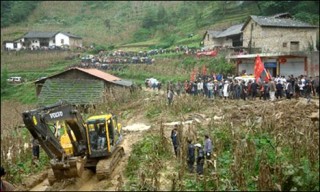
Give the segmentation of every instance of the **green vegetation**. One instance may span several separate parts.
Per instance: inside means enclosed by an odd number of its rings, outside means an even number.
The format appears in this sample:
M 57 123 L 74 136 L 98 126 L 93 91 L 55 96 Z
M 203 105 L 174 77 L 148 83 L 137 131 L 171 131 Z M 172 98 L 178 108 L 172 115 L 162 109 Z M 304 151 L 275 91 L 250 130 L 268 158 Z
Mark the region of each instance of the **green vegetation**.
M 2 33 L 1 40 L 13 40 L 29 30 L 29 26 L 33 26 L 33 30 L 43 31 L 69 31 L 83 37 L 84 44 L 88 46 L 94 43 L 105 49 L 110 49 L 133 43 L 144 44 L 152 39 L 155 40 L 153 45 L 159 48 L 165 48 L 174 46 L 179 44 L 199 47 L 199 43 L 205 30 L 215 28 L 220 29 L 225 28 L 231 25 L 241 23 L 245 21 L 249 15 L 271 15 L 283 12 L 289 12 L 296 18 L 312 24 L 319 24 L 319 2 L 315 1 L 236 1 L 232 3 L 228 1 L 180 2 L 158 2 L 154 1 L 144 2 L 135 2 L 125 1 L 117 2 L 109 1 L 103 2 L 95 1 L 73 2 L 50 2 L 44 1 L 40 2 L 30 1 L 3 1 L 1 4 L 1 27 L 7 27 L 7 30 Z M 194 37 L 189 36 L 192 33 Z
M 31 29 L 41 31 L 69 31 L 83 37 L 85 46 L 95 44 L 94 49 L 82 54 L 96 54 L 102 50 L 114 50 L 120 47 L 141 50 L 146 49 L 173 48 L 177 45 L 186 45 L 197 48 L 205 30 L 215 28 L 221 29 L 245 21 L 249 15 L 270 15 L 288 11 L 296 18 L 312 24 L 319 24 L 319 1 L 241 1 L 234 2 L 226 1 L 183 1 L 173 2 L 139 1 L 134 2 L 96 1 L 77 2 L 73 1 L 58 2 L 50 1 L 31 2 L 27 1 L 1 1 L 1 41 L 15 39 Z M 281 190 L 319 190 L 319 149 L 313 140 L 308 137 L 311 132 L 293 134 L 290 126 L 283 130 L 265 123 L 261 128 L 238 125 L 211 123 L 208 127 L 198 127 L 200 137 L 206 132 L 213 136 L 217 154 L 217 174 L 205 180 L 195 180 L 193 175 L 183 174 L 181 190 L 275 190 L 259 184 L 257 178 L 267 176 L 274 186 L 281 185 Z M 37 103 L 34 81 L 41 77 L 45 77 L 61 72 L 68 67 L 80 61 L 64 59 L 74 52 L 5 52 L 1 51 L 1 102 L 17 101 L 21 105 L 26 108 Z M 168 81 L 174 82 L 188 80 L 192 70 L 200 71 L 205 65 L 209 72 L 228 74 L 234 72 L 234 66 L 224 60 L 223 53 L 214 58 L 189 56 L 173 53 L 153 56 L 156 60 L 154 65 L 125 66 L 122 71 L 109 71 L 114 75 L 141 83 L 147 78 L 153 77 L 163 82 L 163 90 Z M 175 119 L 188 114 L 210 109 L 210 114 L 214 115 L 216 106 L 202 98 L 187 98 L 175 101 L 174 107 L 168 108 L 165 98 L 158 101 L 145 102 L 139 94 L 118 93 L 119 97 L 110 99 L 101 111 L 124 112 L 121 117 L 126 118 L 133 112 L 140 110 L 144 116 L 153 122 L 164 116 Z M 135 145 L 125 173 L 130 182 L 125 186 L 127 190 L 154 190 L 149 186 L 145 186 L 137 179 L 141 171 L 149 178 L 155 178 L 158 173 L 164 170 L 164 162 L 172 160 L 171 145 L 164 138 L 161 128 L 160 135 L 147 132 L 142 141 Z M 40 167 L 31 166 L 31 150 L 29 149 L 8 163 L 3 155 L 1 161 L 10 171 L 8 179 L 14 183 L 21 183 L 22 177 L 43 170 L 48 164 L 48 158 L 41 149 Z M 9 149 L 13 143 L 29 142 L 30 134 L 24 129 L 17 131 L 10 131 L 22 123 L 17 120 L 2 127 L 10 129 L 8 138 L 1 134 L 2 149 Z M 5 80 L 11 76 L 20 76 L 28 81 L 21 84 L 10 84 Z M 12 117 L 18 107 L 10 105 L 5 117 L 0 120 L 5 121 Z M 171 171 L 176 173 L 182 169 L 177 163 L 173 163 Z M 267 170 L 272 171 L 272 174 L 263 175 Z M 236 162 L 237 158 L 244 161 Z
M 16 23 L 25 21 L 25 20 L 32 12 L 37 6 L 37 4 L 40 2 L 38 1 L 1 1 L 1 28 L 4 27 L 8 27 L 8 26 Z
M 308 139 L 306 135 L 313 127 L 306 126 L 302 128 L 297 132 L 290 127 L 281 127 L 268 117 L 260 125 L 253 123 L 249 126 L 242 125 L 234 122 L 237 120 L 230 120 L 233 122 L 216 123 L 212 120 L 208 126 L 194 125 L 198 133 L 197 138 L 203 138 L 205 133 L 209 133 L 213 140 L 216 157 L 212 158 L 216 161 L 216 167 L 205 165 L 205 172 L 203 178 L 198 178 L 195 173 L 191 174 L 187 173 L 185 160 L 180 161 L 180 158 L 169 158 L 160 151 L 154 149 L 158 141 L 153 135 L 151 138 L 147 137 L 133 147 L 133 152 L 129 159 L 126 173 L 129 178 L 126 189 L 136 189 L 144 184 L 144 188 L 138 188 L 141 190 L 153 190 L 151 183 L 146 181 L 154 180 L 154 175 L 145 171 L 152 169 L 147 162 L 156 159 L 160 168 L 162 177 L 158 177 L 161 181 L 169 184 L 167 190 L 176 183 L 175 190 L 197 190 L 201 191 L 214 190 L 242 190 L 246 191 L 259 190 L 298 190 L 319 191 L 319 172 L 318 155 L 319 151 L 316 149 L 318 141 L 310 138 Z M 198 108 L 191 108 L 190 112 L 194 113 L 201 112 L 204 106 L 216 108 L 221 105 L 225 105 L 225 101 L 217 100 L 213 103 L 207 102 L 200 98 L 195 97 L 191 102 L 186 98 L 177 100 L 173 107 L 169 109 L 165 106 L 155 103 L 149 104 L 147 117 L 151 111 L 155 113 L 157 117 L 151 118 L 158 119 L 165 114 L 167 118 L 171 117 L 178 118 L 183 110 L 175 110 L 181 105 L 188 103 L 197 103 Z M 145 178 L 141 177 L 140 173 L 146 173 Z M 190 126 L 184 126 L 184 130 L 190 129 Z M 289 116 L 296 111 L 291 110 Z M 186 136 L 180 139 L 184 142 Z M 174 174 L 179 175 L 175 180 Z M 151 143 L 153 138 L 154 144 Z

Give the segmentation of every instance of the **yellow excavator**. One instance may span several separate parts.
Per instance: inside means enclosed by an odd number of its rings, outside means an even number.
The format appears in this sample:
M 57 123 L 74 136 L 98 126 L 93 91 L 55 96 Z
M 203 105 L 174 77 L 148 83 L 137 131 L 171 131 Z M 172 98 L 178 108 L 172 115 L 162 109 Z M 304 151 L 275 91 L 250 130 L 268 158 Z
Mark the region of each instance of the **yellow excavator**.
M 108 178 L 124 155 L 124 150 L 121 145 L 123 140 L 121 124 L 117 122 L 117 117 L 112 114 L 99 115 L 90 117 L 84 122 L 80 113 L 75 106 L 62 101 L 60 101 L 54 104 L 23 112 L 22 115 L 24 123 L 26 127 L 34 138 L 38 140 L 42 148 L 50 158 L 51 170 L 48 175 L 49 184 L 52 185 L 55 181 L 75 177 L 81 177 L 84 168 L 95 170 L 98 180 Z M 56 137 L 51 125 L 58 122 L 62 125 L 64 132 L 60 137 Z

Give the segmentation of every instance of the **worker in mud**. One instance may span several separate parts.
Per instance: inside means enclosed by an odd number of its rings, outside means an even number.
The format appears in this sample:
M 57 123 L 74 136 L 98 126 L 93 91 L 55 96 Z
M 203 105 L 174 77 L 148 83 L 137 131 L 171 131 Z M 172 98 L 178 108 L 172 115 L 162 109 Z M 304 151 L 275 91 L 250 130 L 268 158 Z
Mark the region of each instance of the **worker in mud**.
M 170 89 L 167 94 L 168 104 L 169 106 L 172 105 L 174 94 L 172 89 Z
M 193 173 L 195 158 L 195 147 L 192 143 L 192 141 L 190 138 L 188 141 L 188 151 L 187 156 L 188 154 L 187 162 L 190 173 Z
M 204 174 L 203 173 L 204 157 L 204 152 L 202 148 L 201 144 L 198 143 L 194 145 L 197 149 L 197 165 L 196 172 L 200 175 Z
M 208 135 L 205 135 L 204 148 L 205 159 L 206 158 L 208 161 L 211 157 L 211 155 L 213 147 L 212 142 Z
M 5 170 L 1 165 L 0 170 L 0 174 L 1 178 L 0 183 L 0 191 L 13 191 L 15 190 L 14 186 L 10 183 L 4 180 L 4 178 L 6 174 L 6 171 Z
M 32 160 L 32 164 L 38 164 L 40 152 L 40 147 L 38 139 L 33 138 L 32 141 L 32 152 L 33 156 Z
M 173 143 L 174 151 L 177 158 L 178 155 L 179 147 L 178 134 L 177 129 L 177 125 L 175 125 L 174 128 L 171 133 L 172 145 Z

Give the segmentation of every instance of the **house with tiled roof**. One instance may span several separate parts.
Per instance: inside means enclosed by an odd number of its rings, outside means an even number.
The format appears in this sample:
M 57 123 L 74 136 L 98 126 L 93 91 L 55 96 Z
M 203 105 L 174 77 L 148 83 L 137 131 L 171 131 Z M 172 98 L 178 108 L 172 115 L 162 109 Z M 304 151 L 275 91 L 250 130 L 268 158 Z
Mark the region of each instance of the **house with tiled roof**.
M 316 38 L 317 30 L 318 26 L 311 25 L 307 23 L 297 20 L 291 17 L 290 14 L 279 14 L 272 16 L 257 16 L 253 15 L 249 16 L 247 20 L 243 26 L 241 30 L 243 33 L 243 45 L 250 48 L 257 48 L 261 49 L 261 52 L 282 52 L 299 51 L 316 50 Z
M 38 105 L 45 105 L 54 103 L 60 100 L 64 100 L 72 104 L 82 105 L 91 104 L 95 104 L 102 103 L 106 101 L 107 97 L 114 89 L 120 88 L 129 88 L 133 85 L 131 81 L 124 80 L 120 78 L 104 72 L 97 69 L 86 69 L 82 68 L 74 67 L 48 77 L 42 78 L 34 82 L 36 87 L 36 94 L 38 98 Z
M 238 25 L 233 25 L 226 29 L 221 31 L 217 31 L 211 30 L 206 31 L 203 37 L 204 50 L 205 49 L 213 49 L 217 47 L 237 47 L 242 46 L 242 34 L 241 29 L 243 25 L 244 24 L 236 24 Z
M 281 13 L 273 16 L 257 16 L 253 15 L 249 16 L 241 29 L 242 33 L 243 47 L 247 50 L 245 54 L 241 54 L 228 56 L 228 58 L 234 61 L 237 65 L 237 72 L 240 73 L 245 72 L 248 74 L 252 74 L 254 69 L 254 60 L 259 53 L 266 69 L 270 72 L 272 76 L 283 75 L 287 77 L 290 75 L 298 76 L 299 75 L 310 75 L 314 76 L 319 74 L 319 61 L 312 59 L 314 54 L 319 54 L 316 47 L 318 27 L 295 19 L 288 13 Z
M 4 48 L 8 50 L 12 50 L 29 49 L 33 50 L 40 49 L 47 49 L 51 47 L 60 48 L 67 48 L 65 47 L 71 48 L 82 47 L 82 38 L 76 35 L 70 33 L 58 32 L 47 32 L 31 31 L 33 32 L 28 32 L 21 37 L 21 38 L 11 41 L 9 41 L 3 42 Z

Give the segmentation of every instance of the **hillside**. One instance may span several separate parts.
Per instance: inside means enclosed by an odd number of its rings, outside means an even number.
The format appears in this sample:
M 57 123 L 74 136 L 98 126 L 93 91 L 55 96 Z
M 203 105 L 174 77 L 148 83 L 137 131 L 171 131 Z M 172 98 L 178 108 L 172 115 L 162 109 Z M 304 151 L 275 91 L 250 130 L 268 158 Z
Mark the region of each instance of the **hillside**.
M 118 90 L 113 97 L 107 97 L 107 102 L 90 109 L 87 113 L 82 113 L 84 120 L 89 116 L 110 113 L 115 114 L 122 126 L 125 155 L 113 172 L 110 178 L 99 181 L 94 171 L 86 168 L 81 177 L 58 181 L 50 186 L 48 180 L 48 173 L 50 169 L 50 159 L 43 148 L 40 149 L 40 159 L 34 163 L 30 141 L 32 136 L 22 121 L 22 113 L 28 110 L 35 109 L 38 101 L 50 101 L 50 95 L 36 96 L 35 80 L 62 72 L 72 66 L 79 65 L 82 57 L 99 53 L 94 50 L 48 51 L 5 51 L 1 48 L 1 165 L 7 170 L 7 175 L 1 178 L 15 185 L 17 191 L 235 191 L 319 191 L 319 95 L 313 95 L 309 104 L 303 96 L 290 99 L 283 97 L 274 101 L 256 98 L 236 99 L 230 95 L 228 100 L 216 94 L 214 99 L 201 95 L 193 95 L 185 93 L 174 95 L 173 104 L 169 107 L 166 93 L 167 83 L 189 80 L 193 70 L 202 70 L 206 65 L 208 72 L 215 71 L 226 75 L 232 73 L 235 65 L 227 62 L 222 52 L 215 57 L 198 57 L 175 51 L 151 56 L 155 61 L 151 64 L 119 64 L 117 70 L 106 70 L 107 73 L 142 84 L 142 88 L 136 91 Z M 269 15 L 286 12 L 303 21 L 319 25 L 319 1 L 36 1 L 1 1 L 1 41 L 17 39 L 29 31 L 61 31 L 70 32 L 83 37 L 84 46 L 95 45 L 109 49 L 106 53 L 112 53 L 117 49 L 138 51 L 159 48 L 174 48 L 177 44 L 198 47 L 205 30 L 212 29 L 219 30 L 245 21 L 249 15 Z M 212 159 L 204 162 L 204 175 L 188 172 L 187 159 L 187 139 L 193 138 L 193 144 L 204 144 L 204 135 L 209 135 L 213 145 Z M 48 80 L 57 94 L 70 96 L 85 94 L 88 100 L 96 97 L 104 85 L 93 82 L 83 86 L 86 90 L 78 91 L 79 86 L 83 81 Z M 181 148 L 178 158 L 174 154 L 170 133 L 176 124 Z M 144 86 L 145 79 L 152 77 L 164 83 L 159 91 Z M 11 83 L 6 80 L 12 76 L 21 76 L 25 81 L 21 83 Z
M 283 12 L 292 12 L 293 15 L 309 22 L 318 23 L 320 19 L 312 13 L 318 13 L 314 2 L 292 3 L 290 7 L 285 3 L 272 1 L 268 2 L 234 1 L 169 1 L 101 1 L 43 1 L 36 3 L 35 7 L 26 7 L 27 10 L 32 9 L 29 15 L 20 19 L 15 17 L 11 20 L 5 13 L 9 12 L 13 15 L 27 5 L 14 6 L 10 9 L 4 11 L 2 18 L 6 23 L 11 22 L 5 27 L 1 27 L 1 41 L 14 39 L 19 37 L 28 31 L 67 31 L 83 37 L 84 45 L 88 46 L 94 43 L 107 46 L 114 45 L 116 46 L 127 45 L 126 47 L 148 47 L 155 45 L 172 46 L 176 44 L 198 46 L 205 30 L 214 28 L 219 29 L 243 22 L 250 14 L 259 15 L 265 15 Z M 308 8 L 311 12 L 304 14 L 303 8 Z M 1 10 L 5 9 L 2 1 L 1 3 Z M 188 38 L 188 34 L 193 34 L 193 38 Z

